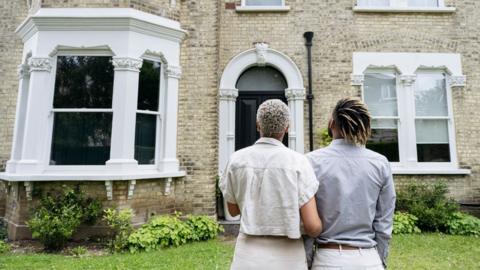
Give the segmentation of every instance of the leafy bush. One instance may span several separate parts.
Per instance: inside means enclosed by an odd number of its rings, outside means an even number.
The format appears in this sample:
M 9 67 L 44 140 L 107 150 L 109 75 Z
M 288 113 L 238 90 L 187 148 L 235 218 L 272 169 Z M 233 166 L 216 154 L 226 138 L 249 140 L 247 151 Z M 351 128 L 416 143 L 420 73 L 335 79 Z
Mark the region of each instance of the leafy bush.
M 328 128 L 322 128 L 324 129 L 320 129 L 316 130 L 315 135 L 315 139 L 319 144 L 321 148 L 326 147 L 331 143 L 332 139 L 333 138 L 329 136 L 328 132 Z
M 411 214 L 404 212 L 396 212 L 394 216 L 393 229 L 393 234 L 406 234 L 419 233 L 422 231 L 415 225 L 418 220 L 418 218 L 417 217 Z
M 192 232 L 192 236 L 191 237 L 193 241 L 199 241 L 212 239 L 216 238 L 217 234 L 223 231 L 223 227 L 221 227 L 218 223 L 207 216 L 188 216 L 186 223 L 190 228 Z
M 2 220 L 0 220 L 0 241 L 3 240 L 7 240 L 8 236 L 7 230 L 7 226 L 5 222 Z
M 133 211 L 130 209 L 126 209 L 119 211 L 112 209 L 105 209 L 103 218 L 104 220 L 112 230 L 113 234 L 112 238 L 109 243 L 109 247 L 112 252 L 116 252 L 125 250 L 129 244 L 128 239 L 133 231 L 133 227 L 131 223 L 131 220 L 133 216 Z
M 458 205 L 451 199 L 447 198 L 447 187 L 445 183 L 440 182 L 430 185 L 423 183 L 412 183 L 407 186 L 405 190 L 398 192 L 396 206 L 397 210 L 407 212 L 417 217 L 418 218 L 417 225 L 422 231 L 437 231 L 446 232 L 447 228 L 447 221 L 450 220 L 454 213 L 458 211 Z
M 87 252 L 87 248 L 82 246 L 78 246 L 78 247 L 73 248 L 70 250 L 70 254 L 75 257 L 81 257 L 85 256 Z
M 97 217 L 101 208 L 101 204 L 97 201 L 92 199 L 85 199 L 84 194 L 77 188 L 76 190 L 70 189 L 66 189 L 63 194 L 59 195 L 55 198 L 49 195 L 42 198 L 39 207 L 35 209 L 32 216 L 27 224 L 32 233 L 32 237 L 40 240 L 47 250 L 58 250 L 62 248 L 78 227 L 82 222 L 95 223 Z
M 455 235 L 463 235 L 479 237 L 480 235 L 480 219 L 470 215 L 459 212 L 455 212 L 452 216 L 447 222 L 447 233 Z
M 0 241 L 0 254 L 2 254 L 10 252 L 11 248 L 5 241 L 1 240 Z
M 176 216 L 160 216 L 151 219 L 148 223 L 143 225 L 140 229 L 131 234 L 128 240 L 129 244 L 129 248 L 131 252 L 156 250 L 160 248 L 166 247 L 183 245 L 192 239 L 192 231 L 190 227 Z

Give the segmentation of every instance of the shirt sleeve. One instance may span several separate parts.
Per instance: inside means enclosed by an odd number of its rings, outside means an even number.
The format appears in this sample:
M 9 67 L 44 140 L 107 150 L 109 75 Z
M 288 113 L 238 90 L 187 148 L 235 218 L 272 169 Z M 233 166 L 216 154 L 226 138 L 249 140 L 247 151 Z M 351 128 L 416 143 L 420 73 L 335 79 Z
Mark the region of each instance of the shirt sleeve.
M 395 203 L 396 197 L 392 173 L 391 170 L 390 165 L 387 160 L 384 172 L 385 182 L 380 192 L 376 207 L 376 212 L 375 217 L 373 223 L 373 228 L 375 232 L 375 240 L 377 243 L 377 250 L 384 266 L 386 268 L 386 260 L 388 255 L 389 247 L 389 242 L 391 238 L 393 227 L 393 218 L 395 207 Z
M 220 179 L 219 183 L 219 187 L 223 195 L 223 197 L 225 201 L 233 204 L 237 204 L 237 200 L 236 200 L 234 191 L 233 190 L 232 180 L 233 180 L 230 161 L 229 161 Z
M 308 159 L 305 157 L 302 168 L 298 174 L 299 179 L 298 180 L 299 209 L 305 204 L 312 198 L 314 197 L 318 189 L 319 183 L 316 178 L 314 171 Z

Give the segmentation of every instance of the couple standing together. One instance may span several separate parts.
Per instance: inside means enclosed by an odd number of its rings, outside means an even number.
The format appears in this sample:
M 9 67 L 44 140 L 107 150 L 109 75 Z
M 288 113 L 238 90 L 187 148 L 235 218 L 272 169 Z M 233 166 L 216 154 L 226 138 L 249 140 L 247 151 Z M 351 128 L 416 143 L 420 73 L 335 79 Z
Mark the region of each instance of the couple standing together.
M 261 137 L 254 145 L 235 152 L 231 157 L 220 181 L 220 187 L 227 203 L 229 213 L 233 216 L 241 214 L 240 228 L 231 269 L 236 270 L 272 269 L 279 270 L 284 269 L 293 270 L 307 269 L 309 265 L 315 270 L 337 269 L 362 270 L 385 269 L 388 252 L 388 244 L 391 237 L 395 202 L 395 193 L 392 174 L 388 160 L 383 156 L 364 148 L 371 131 L 371 119 L 365 106 L 359 99 L 347 98 L 339 101 L 333 110 L 328 128 L 333 141 L 328 147 L 303 155 L 287 148 L 282 144 L 282 140 L 289 127 L 289 109 L 282 101 L 273 99 L 262 103 L 257 112 L 257 127 Z

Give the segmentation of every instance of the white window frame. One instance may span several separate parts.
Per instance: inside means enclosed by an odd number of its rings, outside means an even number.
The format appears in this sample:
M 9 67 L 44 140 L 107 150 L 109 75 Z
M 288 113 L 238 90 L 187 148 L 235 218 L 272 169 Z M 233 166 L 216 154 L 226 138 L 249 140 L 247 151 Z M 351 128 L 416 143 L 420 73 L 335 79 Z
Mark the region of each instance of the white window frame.
M 178 22 L 129 8 L 49 8 L 39 10 L 27 18 L 16 31 L 24 42 L 23 57 L 24 61 L 19 72 L 19 100 L 15 128 L 20 134 L 14 135 L 11 158 L 7 163 L 6 173 L 0 173 L 0 179 L 11 181 L 106 181 L 107 191 L 111 189 L 113 180 L 129 180 L 133 188 L 137 179 L 169 179 L 165 189 L 169 189 L 172 178 L 186 176 L 185 171 L 180 170 L 176 152 L 177 140 L 178 82 L 181 76 L 180 59 L 180 44 L 186 34 Z M 113 112 L 110 157 L 105 165 L 50 165 L 51 147 L 53 131 L 53 113 L 66 111 L 101 112 Z M 114 82 L 111 108 L 71 108 L 53 109 L 53 103 L 57 60 L 57 56 L 111 56 L 114 67 Z M 135 122 L 137 112 L 158 115 L 156 131 L 155 164 L 138 165 L 134 158 L 134 146 Z M 138 82 L 136 86 L 143 59 L 161 63 L 161 71 L 158 113 L 137 110 Z M 25 123 L 25 129 L 19 122 Z
M 290 7 L 286 5 L 285 0 L 282 0 L 282 1 L 281 5 L 265 6 L 252 5 L 248 5 L 246 4 L 246 0 L 242 0 L 240 6 L 236 6 L 236 11 L 239 12 L 286 12 L 290 10 Z
M 364 75 L 368 73 L 387 73 L 391 74 L 394 70 L 397 78 L 397 86 L 398 126 L 399 162 L 391 162 L 392 169 L 395 174 L 470 174 L 470 170 L 459 168 L 456 146 L 454 118 L 452 96 L 452 86 L 465 86 L 465 77 L 462 73 L 460 55 L 456 54 L 414 53 L 353 53 L 353 64 L 352 85 L 360 86 L 362 99 L 364 95 Z M 416 76 L 420 73 L 445 73 L 445 84 L 447 97 L 448 117 L 440 117 L 448 120 L 448 132 L 450 152 L 450 162 L 417 162 L 417 145 L 415 129 L 415 98 Z M 427 117 L 432 119 L 437 117 Z M 425 117 L 417 117 L 424 119 Z
M 427 6 L 423 7 L 411 6 L 408 5 L 408 0 L 389 0 L 389 6 L 382 6 L 364 5 L 358 4 L 361 2 L 357 0 L 357 4 L 353 8 L 353 12 L 376 12 L 374 13 L 383 12 L 392 12 L 396 13 L 409 12 L 437 13 L 451 13 L 456 11 L 456 7 L 449 7 L 445 6 L 445 0 L 438 0 L 438 6 Z

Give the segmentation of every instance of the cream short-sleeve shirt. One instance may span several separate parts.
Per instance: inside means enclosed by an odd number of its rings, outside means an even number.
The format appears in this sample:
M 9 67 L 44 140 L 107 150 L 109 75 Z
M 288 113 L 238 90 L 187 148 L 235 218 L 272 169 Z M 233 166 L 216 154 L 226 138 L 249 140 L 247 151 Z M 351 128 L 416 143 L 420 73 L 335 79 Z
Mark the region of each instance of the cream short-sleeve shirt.
M 312 199 L 317 191 L 319 184 L 310 163 L 305 156 L 286 147 L 278 140 L 264 137 L 258 140 L 254 145 L 235 152 L 231 157 L 220 181 L 220 188 L 226 201 L 238 205 L 241 212 L 240 227 L 240 232 L 249 235 L 262 235 L 285 236 L 294 239 L 301 238 L 301 227 L 300 208 L 311 199 Z

